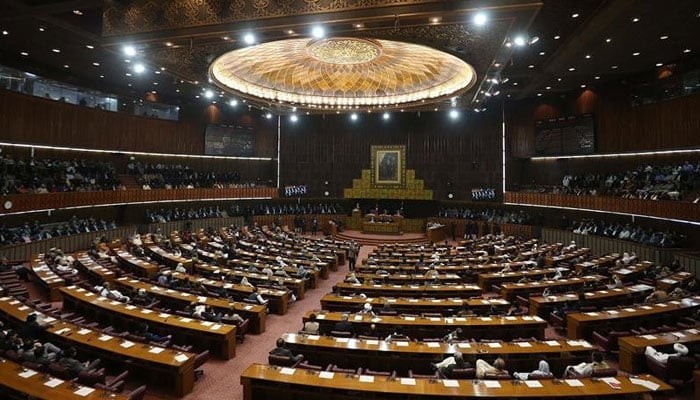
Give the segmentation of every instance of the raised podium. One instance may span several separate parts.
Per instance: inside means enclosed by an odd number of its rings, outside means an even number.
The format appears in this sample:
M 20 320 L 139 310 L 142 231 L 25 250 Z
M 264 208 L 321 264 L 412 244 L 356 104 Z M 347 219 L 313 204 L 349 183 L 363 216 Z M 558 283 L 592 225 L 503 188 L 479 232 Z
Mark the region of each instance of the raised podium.
M 399 215 L 378 214 L 368 214 L 364 216 L 362 223 L 362 232 L 365 233 L 377 234 L 394 235 L 398 235 L 402 234 L 401 229 L 401 224 L 403 217 Z

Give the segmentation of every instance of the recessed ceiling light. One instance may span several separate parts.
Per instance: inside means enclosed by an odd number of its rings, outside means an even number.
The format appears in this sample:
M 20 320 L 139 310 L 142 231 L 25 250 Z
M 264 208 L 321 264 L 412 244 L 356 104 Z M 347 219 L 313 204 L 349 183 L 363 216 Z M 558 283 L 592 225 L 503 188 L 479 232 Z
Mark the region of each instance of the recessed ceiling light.
M 551 90 L 551 86 L 547 86 L 546 89 L 547 90 Z
M 245 44 L 251 45 L 255 43 L 255 36 L 251 33 L 246 33 L 243 38 Z
M 211 90 L 206 90 L 204 94 L 204 96 L 208 99 L 210 99 L 214 97 L 214 92 Z
M 89 49 L 94 49 L 94 46 L 92 45 L 86 45 L 85 47 Z
M 51 50 L 53 51 L 52 52 L 56 53 L 60 53 L 61 51 L 60 49 L 56 48 L 55 48 Z
M 268 112 L 268 113 L 265 114 L 265 118 L 267 119 L 271 119 L 272 118 L 272 114 Z
M 669 38 L 669 36 L 667 35 L 662 35 L 661 37 L 660 35 L 660 40 L 665 40 Z
M 639 56 L 640 54 L 640 52 L 635 52 L 631 55 L 635 56 Z
M 570 67 L 568 70 L 571 72 L 575 71 L 575 67 Z
M 534 36 L 530 38 L 528 42 L 529 45 L 532 45 L 538 42 L 539 41 L 539 37 L 538 36 Z
M 92 65 L 95 66 L 100 66 L 100 63 L 98 62 L 93 62 Z
M 556 81 L 561 82 L 562 80 L 562 78 L 560 77 L 556 79 L 558 80 Z
M 325 30 L 322 26 L 318 26 L 318 25 L 313 27 L 311 33 L 313 37 L 319 39 L 324 37 L 325 35 Z
M 586 84 L 584 84 L 580 85 L 581 88 L 585 88 L 586 86 Z
M 606 38 L 605 41 L 606 43 L 610 43 L 612 42 L 612 38 Z
M 659 67 L 663 66 L 663 63 L 660 62 L 655 64 L 656 67 Z
M 23 52 L 25 51 L 19 53 L 23 56 L 27 56 L 30 54 L 27 52 Z
M 640 18 L 636 17 L 634 17 L 633 19 L 632 17 L 632 22 L 635 23 L 640 21 Z
M 483 26 L 487 24 L 488 19 L 487 15 L 483 12 L 478 12 L 478 13 L 474 15 L 473 20 L 474 24 L 478 26 Z
M 5 30 L 3 30 L 2 33 L 2 35 L 8 35 L 9 33 L 9 31 Z
M 176 92 L 179 93 L 180 91 L 180 89 L 176 89 Z
M 153 71 L 156 73 L 154 74 L 161 74 L 161 71 L 157 70 Z
M 63 68 L 67 68 L 66 69 L 71 67 L 67 64 L 65 64 L 64 63 Z
M 517 86 L 518 84 L 518 82 L 513 82 L 512 84 L 513 86 Z
M 238 101 L 235 99 L 233 99 L 229 101 L 229 105 L 233 107 L 234 107 L 238 105 Z
M 385 120 L 389 120 L 390 118 L 390 114 L 388 112 L 384 112 L 382 116 L 382 119 Z
M 431 23 L 435 24 L 440 22 L 441 21 L 441 17 L 431 17 L 430 20 Z
M 98 77 L 103 78 L 104 78 L 104 75 L 101 75 Z
M 537 96 L 540 97 L 542 96 L 542 93 L 537 93 Z
M 136 49 L 134 46 L 130 45 L 125 45 L 122 50 L 123 50 L 123 53 L 128 56 L 131 57 L 135 56 L 137 53 Z
M 573 18 L 578 18 L 579 16 L 579 14 L 577 13 L 575 13 L 570 16 Z
M 600 78 L 600 76 L 595 76 L 594 79 L 599 80 Z
M 528 67 L 528 68 L 533 69 L 535 66 L 532 64 L 531 63 Z
M 152 82 L 154 83 L 152 84 L 157 86 L 158 84 L 158 82 Z
M 496 67 L 497 68 L 501 66 L 501 64 L 497 62 L 495 64 L 494 62 L 494 67 Z
M 590 59 L 592 57 L 590 56 L 592 55 L 589 54 L 585 55 L 586 60 L 587 59 Z
M 134 72 L 139 73 L 139 74 L 145 72 L 146 69 L 144 65 L 140 63 L 138 63 L 133 66 L 133 68 Z
M 691 49 L 687 48 L 683 50 L 683 53 L 690 53 L 691 51 Z
M 451 109 L 449 112 L 449 117 L 452 119 L 457 119 L 459 116 L 459 111 L 455 109 Z
M 226 41 L 230 40 L 230 37 L 228 36 L 224 36 L 223 35 L 222 40 Z
M 558 40 L 562 37 L 559 35 L 555 35 L 554 38 L 556 40 Z
M 294 30 L 290 29 L 285 32 L 289 35 L 293 35 L 295 33 Z
M 46 29 L 44 27 L 40 27 L 37 29 L 41 32 L 44 32 Z
M 128 83 L 128 86 L 130 87 L 133 85 L 130 83 Z
M 296 114 L 292 114 L 290 117 L 290 121 L 293 122 L 297 122 L 298 120 L 298 116 Z
M 74 9 L 73 12 L 73 14 L 80 16 L 84 15 L 82 11 L 78 9 Z
M 362 23 L 357 23 L 353 24 L 353 27 L 357 29 L 363 28 L 364 26 L 364 24 Z
M 546 53 L 543 51 L 542 50 L 539 54 L 540 56 L 544 56 Z
M 518 36 L 513 40 L 514 44 L 520 47 L 524 46 L 526 43 L 526 41 L 524 37 L 522 36 Z
M 132 74 L 128 72 L 124 74 L 126 75 L 124 76 L 128 76 L 128 77 L 132 76 Z
M 616 65 L 614 65 L 610 67 L 613 69 L 617 69 L 619 67 Z
M 352 121 L 356 121 L 358 119 L 358 115 L 356 113 L 352 113 L 350 116 L 350 118 Z
M 199 99 L 200 97 L 200 95 L 195 95 L 195 98 Z
M 165 42 L 165 44 L 168 48 L 169 47 L 173 46 L 173 43 L 171 42 Z

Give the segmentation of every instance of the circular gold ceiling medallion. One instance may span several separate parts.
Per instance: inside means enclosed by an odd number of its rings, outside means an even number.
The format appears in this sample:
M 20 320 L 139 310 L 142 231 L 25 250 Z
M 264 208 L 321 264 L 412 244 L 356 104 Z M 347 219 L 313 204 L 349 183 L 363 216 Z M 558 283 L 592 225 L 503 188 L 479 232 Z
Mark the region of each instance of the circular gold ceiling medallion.
M 299 109 L 316 111 L 367 108 L 395 109 L 413 105 L 424 105 L 441 101 L 460 94 L 471 88 L 476 83 L 476 73 L 470 65 L 457 57 L 432 48 L 416 44 L 384 40 L 374 40 L 350 38 L 335 38 L 320 40 L 298 38 L 270 42 L 231 51 L 220 56 L 210 65 L 209 72 L 210 78 L 216 85 L 232 94 L 268 105 L 275 104 L 291 105 Z
M 317 60 L 330 64 L 356 64 L 369 62 L 377 58 L 381 53 L 380 44 L 368 40 L 352 38 L 330 38 L 318 41 L 310 42 L 308 46 L 308 53 Z

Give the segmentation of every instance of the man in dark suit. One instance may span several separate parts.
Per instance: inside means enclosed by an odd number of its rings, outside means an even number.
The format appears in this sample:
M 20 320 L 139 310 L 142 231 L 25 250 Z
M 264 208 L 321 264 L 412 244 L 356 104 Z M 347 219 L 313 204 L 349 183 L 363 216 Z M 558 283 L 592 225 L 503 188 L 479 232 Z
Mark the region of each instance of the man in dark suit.
M 337 322 L 334 326 L 333 330 L 336 331 L 349 332 L 354 334 L 354 328 L 353 324 L 348 321 L 349 319 L 349 315 L 345 313 L 341 315 L 341 321 Z

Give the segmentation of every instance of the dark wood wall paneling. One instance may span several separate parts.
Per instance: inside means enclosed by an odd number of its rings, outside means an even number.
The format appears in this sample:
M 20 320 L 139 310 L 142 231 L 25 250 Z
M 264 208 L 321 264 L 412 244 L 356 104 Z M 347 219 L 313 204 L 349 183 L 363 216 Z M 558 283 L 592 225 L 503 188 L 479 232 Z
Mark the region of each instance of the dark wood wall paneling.
M 371 145 L 405 145 L 407 152 L 407 169 L 415 169 L 417 178 L 425 180 L 425 188 L 434 190 L 434 199 L 447 199 L 447 182 L 452 182 L 456 198 L 468 198 L 470 189 L 474 187 L 500 187 L 501 171 L 501 144 L 500 113 L 495 110 L 488 113 L 476 114 L 463 114 L 456 120 L 451 120 L 446 112 L 392 113 L 390 120 L 383 120 L 381 114 L 360 113 L 357 121 L 351 121 L 348 115 L 304 116 L 295 124 L 283 118 L 282 123 L 281 167 L 283 184 L 305 184 L 310 186 L 312 195 L 319 196 L 328 188 L 331 197 L 342 197 L 344 188 L 352 187 L 352 180 L 361 178 L 361 170 L 371 168 Z
M 586 113 L 594 113 L 596 121 L 596 153 L 614 153 L 700 147 L 700 95 L 689 96 L 658 103 L 632 108 L 628 88 L 617 84 L 597 89 L 587 89 L 574 95 L 553 96 L 508 103 L 506 107 L 508 168 L 507 173 L 509 188 L 531 183 L 535 179 L 550 183 L 561 180 L 562 175 L 581 167 L 586 172 L 617 170 L 619 165 L 625 168 L 635 162 L 619 159 L 600 161 L 585 160 L 547 163 L 529 161 L 524 159 L 534 156 L 534 124 L 536 120 Z M 685 158 L 679 155 L 673 161 Z M 636 162 L 647 162 L 647 158 Z

